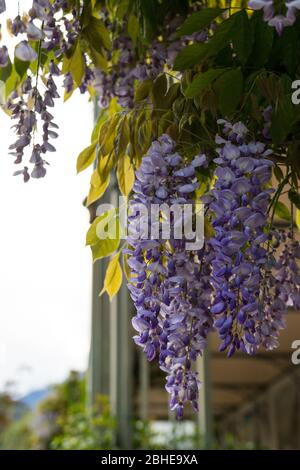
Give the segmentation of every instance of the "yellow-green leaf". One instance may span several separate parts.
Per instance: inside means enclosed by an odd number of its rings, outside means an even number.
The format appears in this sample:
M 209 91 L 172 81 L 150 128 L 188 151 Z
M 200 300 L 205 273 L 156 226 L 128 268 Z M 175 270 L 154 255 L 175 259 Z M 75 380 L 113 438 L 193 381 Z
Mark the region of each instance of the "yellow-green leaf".
M 112 208 L 99 216 L 94 220 L 89 229 L 87 233 L 86 240 L 86 244 L 90 246 L 92 251 L 93 257 L 94 262 L 99 259 L 106 257 L 110 255 L 116 251 L 119 245 L 120 241 L 120 224 L 118 219 L 116 216 L 116 209 Z
M 70 92 L 66 92 L 65 90 L 64 95 L 64 102 L 65 102 L 73 95 L 74 89 L 74 87 Z
M 122 108 L 121 107 L 118 102 L 117 98 L 115 97 L 110 100 L 110 101 L 108 109 L 108 113 L 110 117 L 114 116 L 115 114 L 120 112 Z
M 111 47 L 111 38 L 109 32 L 103 23 L 100 19 L 93 16 L 90 16 L 88 25 L 84 28 L 83 33 L 89 41 L 90 46 L 96 50 L 101 53 L 103 52 L 103 48 L 109 50 Z
M 130 14 L 127 27 L 128 33 L 134 43 L 136 43 L 139 35 L 139 28 L 140 30 L 139 22 L 137 18 L 134 14 Z
M 148 97 L 151 91 L 153 82 L 149 79 L 150 80 L 146 80 L 140 83 L 135 92 L 135 101 L 139 102 L 140 101 L 141 101 Z
M 291 219 L 290 211 L 289 210 L 285 204 L 279 201 L 277 201 L 275 208 L 275 212 L 276 216 L 280 218 L 289 222 Z
M 99 176 L 101 182 L 104 182 L 108 178 L 115 161 L 113 152 L 103 157 L 99 157 L 98 164 L 98 168 L 97 168 Z
M 110 181 L 110 175 L 108 174 L 106 179 L 100 179 L 99 175 L 98 170 L 95 170 L 92 175 L 91 180 L 91 184 L 89 193 L 87 199 L 87 206 L 89 206 L 94 202 L 101 198 L 108 186 Z
M 125 155 L 119 159 L 117 169 L 117 177 L 120 190 L 124 196 L 128 196 L 130 193 L 132 189 L 135 179 L 134 169 L 130 159 L 128 155 Z
M 93 63 L 96 67 L 97 68 L 101 70 L 107 71 L 107 69 L 108 65 L 107 60 L 103 53 L 100 52 L 95 49 L 91 46 L 90 49 L 91 56 Z
M 122 284 L 122 280 L 123 276 L 121 267 L 119 259 L 120 253 L 117 253 L 110 261 L 108 265 L 104 282 L 104 287 L 100 295 L 105 291 L 109 294 L 110 302 L 119 290 Z
M 296 224 L 299 230 L 300 230 L 300 211 L 298 208 L 296 211 Z
M 77 171 L 78 173 L 89 167 L 94 161 L 96 157 L 96 150 L 97 142 L 95 142 L 83 150 L 79 155 L 77 159 Z
M 102 259 L 110 255 L 115 252 L 118 248 L 119 246 L 120 240 L 114 239 L 103 239 L 96 244 L 92 246 L 91 247 L 92 254 L 93 258 L 93 262 L 98 261 L 96 260 Z
M 106 156 L 107 155 L 113 150 L 114 146 L 115 133 L 119 120 L 119 115 L 115 115 L 105 122 L 101 128 L 99 134 L 99 143 L 100 147 L 99 151 L 102 156 Z
M 126 150 L 129 142 L 130 132 L 128 120 L 126 115 L 124 115 L 120 120 L 117 127 L 116 131 L 115 135 L 116 134 L 114 142 L 114 147 L 116 158 L 118 159 L 126 153 Z
M 123 267 L 125 275 L 128 281 L 131 277 L 131 272 L 130 268 L 128 264 L 128 255 L 129 254 L 125 253 L 123 255 Z
M 77 85 L 77 87 L 81 85 L 85 70 L 85 66 L 82 51 L 81 53 L 80 41 L 78 40 L 70 57 L 65 56 L 62 69 L 62 74 L 71 73 L 73 79 Z

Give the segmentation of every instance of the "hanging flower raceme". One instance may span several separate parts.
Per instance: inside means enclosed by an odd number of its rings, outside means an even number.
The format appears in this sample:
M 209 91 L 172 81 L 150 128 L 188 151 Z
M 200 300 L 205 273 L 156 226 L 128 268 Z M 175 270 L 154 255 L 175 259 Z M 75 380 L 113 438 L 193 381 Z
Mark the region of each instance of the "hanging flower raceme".
M 29 75 L 22 85 L 23 98 L 12 96 L 9 106 L 12 115 L 12 119 L 16 119 L 19 121 L 13 127 L 17 136 L 17 141 L 10 146 L 11 153 L 15 158 L 15 164 L 21 164 L 23 161 L 25 147 L 29 146 L 33 141 L 34 144 L 29 162 L 34 165 L 31 174 L 31 178 L 41 178 L 45 176 L 46 172 L 45 164 L 48 164 L 42 156 L 48 152 L 55 152 L 55 147 L 48 140 L 58 138 L 57 130 L 58 126 L 53 120 L 53 115 L 49 112 L 48 108 L 54 107 L 54 102 L 59 96 L 56 85 L 51 74 L 45 81 L 46 90 L 43 97 L 39 92 L 36 86 L 32 86 L 32 80 Z M 43 142 L 39 144 L 34 143 L 34 138 L 38 122 L 39 119 L 43 132 L 42 136 Z M 30 179 L 30 175 L 28 171 L 28 165 L 23 168 L 15 172 L 14 175 L 23 175 L 25 183 Z
M 129 36 L 127 30 L 127 19 L 124 19 L 120 32 L 113 42 L 113 47 L 112 56 L 118 52 L 118 62 L 107 71 L 95 69 L 95 81 L 94 86 L 99 95 L 99 99 L 101 107 L 107 107 L 111 98 L 117 97 L 121 107 L 133 108 L 134 104 L 134 90 L 136 81 L 144 82 L 143 81 L 155 78 L 165 70 L 166 65 L 171 68 L 177 55 L 189 42 L 200 43 L 206 42 L 208 38 L 208 28 L 203 30 L 180 38 L 177 37 L 177 29 L 183 23 L 184 18 L 178 15 L 173 18 L 168 17 L 165 27 L 164 35 L 164 39 L 154 39 L 151 45 L 144 51 L 145 55 L 143 58 L 138 57 L 137 48 L 133 41 Z M 104 8 L 101 13 L 105 25 L 108 30 L 113 30 L 117 26 L 111 22 L 107 11 Z
M 80 31 L 79 11 L 73 9 L 70 15 L 64 16 L 65 10 L 69 11 L 68 1 L 62 0 L 56 0 L 52 2 L 48 0 L 33 0 L 32 6 L 27 15 L 22 18 L 18 15 L 14 20 L 8 22 L 8 30 L 13 36 L 25 35 L 26 39 L 21 40 L 16 46 L 15 55 L 20 61 L 27 62 L 39 61 L 35 77 L 29 72 L 28 77 L 22 82 L 21 87 L 9 96 L 7 107 L 13 118 L 18 121 L 13 127 L 17 135 L 17 141 L 10 146 L 11 153 L 15 156 L 15 164 L 22 164 L 25 148 L 33 144 L 29 163 L 34 165 L 33 169 L 30 174 L 28 165 L 15 172 L 14 175 L 23 175 L 25 183 L 29 180 L 30 176 L 34 178 L 41 178 L 45 176 L 47 162 L 42 156 L 48 152 L 54 152 L 55 148 L 49 140 L 59 137 L 57 133 L 58 126 L 53 122 L 54 118 L 48 109 L 54 107 L 54 100 L 60 97 L 53 77 L 61 75 L 60 69 L 56 63 L 56 59 L 70 50 L 75 44 Z M 85 64 L 85 71 L 80 91 L 84 93 L 94 77 L 83 54 L 83 60 Z M 49 63 L 48 70 L 42 70 L 40 59 L 45 51 L 49 52 L 53 50 L 54 56 Z M 10 61 L 6 45 L 0 48 L 0 67 L 7 67 Z M 64 78 L 64 86 L 67 93 L 73 92 L 74 84 L 72 75 L 68 72 Z M 33 142 L 39 123 L 42 131 L 42 142 L 38 143 Z M 41 95 L 40 88 L 40 74 L 45 86 L 45 92 Z M 33 42 L 39 41 L 38 47 L 34 47 Z
M 294 238 L 293 230 L 286 231 L 282 230 L 277 233 L 277 239 L 280 243 L 279 257 L 277 257 L 276 268 L 274 275 L 276 281 L 277 295 L 285 304 L 287 307 L 291 307 L 296 310 L 300 310 L 300 276 L 299 265 L 298 265 L 300 257 L 300 246 L 299 241 Z
M 195 177 L 197 168 L 206 164 L 205 156 L 199 156 L 189 165 L 185 164 L 183 159 L 175 150 L 175 144 L 170 137 L 164 135 L 154 142 L 136 174 L 137 179 L 134 188 L 134 195 L 130 203 L 129 230 L 129 256 L 128 263 L 132 271 L 129 289 L 137 311 L 132 323 L 138 333 L 134 341 L 143 348 L 148 360 L 152 360 L 158 355 L 160 367 L 167 373 L 166 389 L 171 394 L 170 407 L 176 411 L 178 417 L 182 417 L 184 404 L 190 401 L 195 410 L 197 407 L 199 381 L 196 373 L 192 369 L 192 364 L 204 349 L 207 335 L 212 326 L 209 311 L 211 290 L 209 282 L 210 267 L 208 254 L 205 247 L 199 250 L 186 250 L 186 238 L 175 237 L 176 227 L 183 222 L 180 216 L 176 217 L 176 211 L 170 215 L 171 227 L 170 235 L 163 230 L 164 211 L 168 212 L 168 208 L 193 203 L 193 194 L 198 185 Z M 158 217 L 153 222 L 153 209 Z M 152 228 L 151 237 L 147 231 Z
M 291 26 L 295 23 L 296 19 L 296 14 L 298 10 L 300 10 L 300 0 L 283 0 L 275 3 L 273 0 L 251 0 L 247 3 L 249 7 L 255 10 L 263 10 L 264 15 L 264 19 L 270 26 L 274 26 L 279 35 L 281 35 L 285 27 Z
M 0 0 L 0 14 L 6 11 L 6 4 L 5 0 Z
M 264 143 L 248 140 L 248 131 L 242 123 L 231 124 L 221 119 L 218 123 L 223 126 L 223 137 L 217 136 L 216 140 L 218 157 L 213 161 L 218 165 L 215 171 L 216 183 L 210 194 L 203 199 L 208 203 L 215 235 L 209 240 L 215 255 L 212 261 L 212 282 L 214 289 L 214 296 L 211 312 L 214 317 L 214 325 L 218 331 L 222 341 L 220 351 L 228 350 L 229 357 L 237 350 L 242 350 L 248 353 L 254 353 L 260 345 L 264 343 L 264 335 L 270 334 L 259 327 L 264 320 L 264 306 L 261 299 L 262 294 L 261 289 L 265 275 L 265 267 L 269 257 L 268 244 L 268 211 L 272 190 L 267 186 L 270 179 L 273 165 L 267 157 L 272 152 L 266 149 Z

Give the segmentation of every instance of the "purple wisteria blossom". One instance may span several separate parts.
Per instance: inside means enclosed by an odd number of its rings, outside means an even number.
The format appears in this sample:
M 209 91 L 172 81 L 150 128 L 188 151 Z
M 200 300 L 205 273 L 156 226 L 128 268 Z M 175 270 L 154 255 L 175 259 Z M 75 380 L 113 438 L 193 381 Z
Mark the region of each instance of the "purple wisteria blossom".
M 9 63 L 9 56 L 8 51 L 6 46 L 2 46 L 1 48 L 0 46 L 0 67 L 5 68 Z
M 220 351 L 226 350 L 229 357 L 238 349 L 252 354 L 269 336 L 270 332 L 260 326 L 264 323 L 265 314 L 261 288 L 265 274 L 265 266 L 269 262 L 268 241 L 268 216 L 267 212 L 272 192 L 267 186 L 271 176 L 273 163 L 267 158 L 271 152 L 260 142 L 248 140 L 248 131 L 242 122 L 232 124 L 220 119 L 219 123 L 223 128 L 222 136 L 216 138 L 218 157 L 213 161 L 218 165 L 215 171 L 216 183 L 210 194 L 202 199 L 208 203 L 215 233 L 209 242 L 214 252 L 212 263 L 212 276 L 211 280 L 214 290 L 211 312 L 214 317 L 214 325 L 222 339 Z
M 29 75 L 22 85 L 23 97 L 12 97 L 9 104 L 9 108 L 11 112 L 12 118 L 18 121 L 13 127 L 17 136 L 17 140 L 9 147 L 11 155 L 15 156 L 15 164 L 22 164 L 24 155 L 25 148 L 33 142 L 33 146 L 29 162 L 33 165 L 33 169 L 30 175 L 27 165 L 21 170 L 15 171 L 14 175 L 23 175 L 25 183 L 29 180 L 31 175 L 32 178 L 41 178 L 45 176 L 46 172 L 45 166 L 47 163 L 42 156 L 48 152 L 54 152 L 55 148 L 49 140 L 59 137 L 56 131 L 58 127 L 53 120 L 54 118 L 48 109 L 54 107 L 54 100 L 59 98 L 57 87 L 51 74 L 45 80 L 46 91 L 42 97 L 36 86 L 32 86 L 32 80 Z M 34 137 L 37 127 L 38 119 L 43 130 L 42 139 L 42 143 L 34 143 Z M 34 103 L 33 109 L 27 104 L 33 101 Z
M 132 272 L 129 289 L 137 311 L 132 323 L 138 334 L 134 338 L 136 343 L 141 346 L 150 362 L 158 355 L 160 368 L 168 374 L 166 388 L 170 395 L 170 406 L 180 419 L 183 414 L 184 405 L 189 401 L 197 411 L 198 401 L 199 380 L 191 365 L 205 348 L 207 335 L 213 326 L 209 311 L 211 288 L 209 280 L 210 270 L 209 253 L 205 247 L 198 251 L 186 251 L 186 239 L 178 239 L 171 233 L 170 238 L 166 239 L 160 223 L 156 224 L 152 222 L 152 229 L 159 230 L 153 238 L 146 232 L 150 226 L 151 205 L 191 204 L 194 191 L 198 185 L 195 177 L 197 168 L 207 163 L 204 156 L 196 157 L 192 164 L 185 164 L 184 159 L 176 152 L 175 143 L 169 136 L 164 135 L 153 143 L 136 174 L 133 197 L 130 203 L 129 228 L 129 256 L 128 263 Z M 173 232 L 178 221 L 174 214 L 171 219 Z M 146 215 L 141 209 L 141 204 L 149 211 Z M 160 210 L 160 221 L 163 216 L 163 209 Z
M 5 0 L 0 0 L 0 14 L 6 11 L 6 4 Z
M 285 27 L 290 26 L 294 24 L 296 20 L 296 14 L 299 9 L 300 11 L 300 0 L 288 0 L 277 2 L 276 3 L 272 0 L 251 0 L 247 3 L 249 7 L 255 10 L 263 10 L 264 15 L 264 19 L 270 26 L 274 26 L 279 35 L 281 35 Z
M 18 59 L 22 61 L 26 61 L 31 62 L 37 59 L 38 56 L 37 53 L 32 47 L 25 39 L 24 41 L 22 41 L 17 45 L 15 50 L 15 54 Z
M 113 51 L 119 51 L 119 61 L 107 71 L 96 69 L 94 86 L 99 95 L 99 99 L 101 107 L 107 107 L 111 98 L 117 97 L 120 105 L 125 108 L 132 108 L 134 105 L 134 95 L 135 83 L 137 80 L 141 82 L 149 79 L 153 79 L 163 72 L 166 66 L 172 67 L 175 59 L 178 53 L 183 48 L 191 41 L 196 42 L 205 42 L 208 38 L 208 29 L 180 38 L 176 36 L 177 29 L 182 23 L 184 18 L 177 15 L 173 18 L 168 18 L 165 29 L 165 36 L 164 40 L 158 39 L 153 40 L 152 44 L 145 52 L 145 56 L 143 60 L 139 59 L 136 46 L 127 33 L 127 21 L 125 18 L 119 35 L 113 42 Z M 108 13 L 103 10 L 102 15 L 107 29 L 111 30 L 114 27 L 109 18 Z

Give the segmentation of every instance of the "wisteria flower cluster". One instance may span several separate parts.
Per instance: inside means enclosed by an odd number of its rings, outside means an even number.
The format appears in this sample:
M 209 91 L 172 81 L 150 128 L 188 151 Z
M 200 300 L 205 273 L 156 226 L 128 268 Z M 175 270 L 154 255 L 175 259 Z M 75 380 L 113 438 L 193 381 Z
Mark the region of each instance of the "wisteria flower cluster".
M 137 178 L 134 188 L 134 195 L 130 205 L 130 222 L 128 243 L 130 247 L 128 263 L 132 271 L 132 278 L 128 286 L 137 311 L 132 323 L 138 334 L 134 339 L 143 349 L 149 361 L 158 356 L 161 369 L 167 373 L 166 389 L 171 394 L 170 407 L 176 411 L 178 417 L 182 417 L 184 404 L 189 401 L 197 410 L 199 380 L 191 365 L 202 352 L 205 346 L 207 335 L 213 325 L 209 314 L 210 292 L 209 276 L 210 272 L 209 254 L 205 247 L 198 251 L 186 251 L 185 247 L 186 239 L 175 239 L 174 234 L 166 241 L 159 222 L 159 234 L 152 238 L 145 238 L 145 226 L 150 228 L 151 205 L 192 204 L 192 196 L 198 184 L 195 178 L 197 168 L 206 164 L 206 156 L 198 155 L 189 166 L 175 150 L 175 144 L 170 137 L 164 135 L 154 142 L 136 174 Z M 141 205 L 147 209 L 149 215 L 141 215 Z M 172 225 L 179 222 L 173 217 Z
M 0 0 L 0 14 L 6 11 L 6 4 L 5 0 Z
M 173 232 L 168 239 L 163 230 L 163 203 L 170 207 L 173 203 L 192 204 L 197 184 L 196 172 L 208 166 L 206 155 L 199 155 L 188 165 L 176 151 L 176 146 L 170 137 L 164 135 L 154 142 L 136 174 L 133 198 L 130 202 L 130 224 L 128 262 L 132 272 L 129 289 L 137 311 L 132 323 L 138 334 L 134 338 L 136 343 L 141 346 L 150 362 L 157 356 L 160 366 L 167 374 L 167 391 L 171 394 L 170 405 L 182 418 L 184 406 L 189 401 L 196 411 L 199 383 L 191 364 L 205 349 L 208 334 L 212 331 L 217 331 L 221 339 L 220 350 L 230 357 L 237 351 L 254 354 L 262 347 L 269 351 L 278 346 L 279 331 L 285 327 L 285 317 L 289 306 L 300 310 L 300 275 L 297 261 L 300 257 L 300 243 L 294 239 L 293 231 L 273 229 L 268 213 L 273 191 L 270 186 L 273 164 L 271 159 L 272 151 L 263 143 L 250 138 L 248 129 L 241 121 L 233 124 L 224 120 L 219 120 L 222 131 L 216 138 L 216 156 L 210 164 L 215 164 L 213 188 L 202 197 L 213 229 L 213 235 L 206 241 L 202 250 L 194 251 L 186 250 L 186 239 L 176 239 Z M 154 232 L 148 233 L 152 220 L 150 216 L 153 205 L 160 205 L 162 213 Z M 174 228 L 179 222 L 174 216 L 172 222 Z
M 29 163 L 34 165 L 31 173 L 31 177 L 36 178 L 41 178 L 45 176 L 46 172 L 45 164 L 47 163 L 41 156 L 47 152 L 54 152 L 55 148 L 49 141 L 50 138 L 54 139 L 58 137 L 57 131 L 58 125 L 53 121 L 54 117 L 48 110 L 48 108 L 54 107 L 54 100 L 59 98 L 57 87 L 51 74 L 45 81 L 46 90 L 42 98 L 37 86 L 33 87 L 31 78 L 27 77 L 22 87 L 22 97 L 17 99 L 16 104 L 12 99 L 8 107 L 12 114 L 12 119 L 16 119 L 19 121 L 13 126 L 17 135 L 17 139 L 15 143 L 10 146 L 11 153 L 15 158 L 15 163 L 18 164 L 22 163 L 25 147 L 29 146 L 33 140 L 33 147 Z M 42 123 L 43 133 L 42 137 L 44 141 L 40 144 L 34 142 L 36 125 L 38 115 Z M 25 183 L 31 178 L 26 165 L 22 170 L 15 171 L 14 175 L 23 175 Z
M 265 314 L 264 306 L 261 302 L 261 288 L 269 255 L 267 247 L 268 237 L 268 207 L 270 203 L 272 190 L 267 187 L 272 171 L 272 162 L 267 158 L 270 152 L 263 143 L 254 141 L 247 142 L 248 129 L 241 123 L 232 124 L 220 119 L 219 124 L 223 125 L 223 135 L 216 138 L 218 156 L 213 160 L 217 165 L 215 172 L 216 182 L 212 192 L 203 199 L 208 203 L 215 235 L 209 241 L 215 254 L 212 263 L 212 275 L 211 280 L 214 290 L 211 312 L 215 319 L 214 324 L 222 340 L 220 350 L 228 350 L 228 357 L 240 349 L 249 353 L 254 352 L 260 344 L 264 342 L 264 331 L 260 326 Z
M 285 27 L 291 26 L 295 23 L 296 19 L 296 14 L 298 10 L 300 10 L 300 0 L 283 0 L 279 2 L 275 2 L 272 0 L 251 0 L 247 3 L 249 7 L 255 10 L 263 10 L 264 15 L 264 19 L 270 26 L 274 26 L 279 35 L 281 35 Z
M 164 40 L 154 39 L 151 45 L 145 53 L 143 59 L 139 58 L 136 46 L 126 32 L 127 20 L 125 19 L 122 24 L 120 33 L 113 43 L 112 56 L 115 51 L 119 51 L 119 57 L 118 62 L 107 71 L 95 69 L 95 88 L 99 95 L 99 99 L 101 107 L 106 107 L 112 97 L 117 97 L 120 105 L 125 108 L 133 108 L 134 104 L 134 96 L 135 82 L 138 81 L 142 82 L 149 79 L 153 79 L 163 72 L 166 66 L 172 68 L 175 59 L 180 50 L 184 48 L 189 42 L 198 43 L 207 41 L 208 37 L 208 32 L 207 28 L 200 32 L 180 38 L 176 38 L 176 31 L 183 21 L 182 17 L 176 15 L 173 19 L 168 18 L 166 22 L 166 27 L 164 33 Z M 107 14 L 105 16 L 105 24 L 108 30 L 112 30 L 115 26 L 111 23 Z
M 37 60 L 37 70 L 35 76 L 28 68 L 28 75 L 20 87 L 12 92 L 6 105 L 7 109 L 11 112 L 12 118 L 19 120 L 13 127 L 17 135 L 17 140 L 9 147 L 15 158 L 15 163 L 20 165 L 23 161 L 25 148 L 33 144 L 29 164 L 33 164 L 33 168 L 30 172 L 27 165 L 13 174 L 23 175 L 25 183 L 31 178 L 43 178 L 46 173 L 44 154 L 55 151 L 55 147 L 48 140 L 58 138 L 57 130 L 58 126 L 53 121 L 53 117 L 48 108 L 54 107 L 54 100 L 60 97 L 54 80 L 55 76 L 61 75 L 61 70 L 55 60 L 69 51 L 75 44 L 80 31 L 79 13 L 75 8 L 70 15 L 64 15 L 64 11 L 68 6 L 68 2 L 64 0 L 56 0 L 52 3 L 48 0 L 33 0 L 32 6 L 27 15 L 22 16 L 18 15 L 13 19 L 7 22 L 10 34 L 16 37 L 20 35 L 25 36 L 17 45 L 15 49 L 15 57 L 20 61 L 30 63 Z M 85 92 L 93 77 L 91 70 L 86 63 L 84 77 L 80 87 L 80 92 Z M 49 61 L 48 72 L 41 77 L 41 63 L 43 54 L 51 52 L 52 50 L 55 56 Z M 0 47 L 0 67 L 7 67 L 11 63 L 6 45 Z M 74 84 L 71 74 L 67 73 L 64 78 L 64 85 L 66 92 L 72 92 Z M 35 137 L 39 123 L 43 131 L 42 136 L 42 142 L 36 144 Z M 40 92 L 43 80 L 44 93 Z

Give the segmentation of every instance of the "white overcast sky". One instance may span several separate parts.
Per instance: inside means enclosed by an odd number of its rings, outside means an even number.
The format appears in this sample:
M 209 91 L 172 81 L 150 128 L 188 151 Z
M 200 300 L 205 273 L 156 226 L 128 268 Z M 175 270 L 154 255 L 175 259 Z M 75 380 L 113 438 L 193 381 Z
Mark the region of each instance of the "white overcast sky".
M 87 98 L 76 93 L 66 104 L 58 103 L 54 111 L 55 120 L 60 126 L 60 137 L 55 142 L 57 153 L 46 154 L 50 164 L 46 178 L 24 184 L 21 177 L 11 176 L 16 169 L 12 156 L 8 155 L 8 147 L 14 140 L 10 119 L 0 109 L 0 195 L 1 213 L 0 258 L 0 391 L 4 388 L 7 381 L 14 381 L 16 391 L 21 394 L 64 379 L 70 369 L 84 370 L 87 364 L 89 344 L 91 281 L 91 259 L 89 250 L 85 246 L 85 234 L 88 227 L 88 214 L 82 203 L 89 186 L 89 172 L 76 176 L 76 156 L 89 143 L 93 119 L 93 109 Z M 7 0 L 8 14 L 13 18 L 17 13 L 17 0 Z M 21 9 L 26 8 L 31 1 L 22 0 Z

